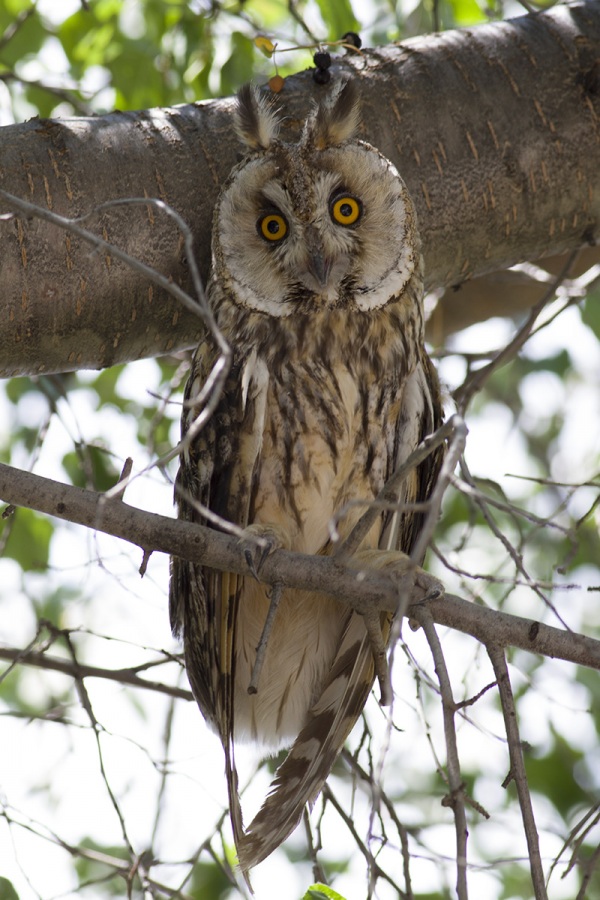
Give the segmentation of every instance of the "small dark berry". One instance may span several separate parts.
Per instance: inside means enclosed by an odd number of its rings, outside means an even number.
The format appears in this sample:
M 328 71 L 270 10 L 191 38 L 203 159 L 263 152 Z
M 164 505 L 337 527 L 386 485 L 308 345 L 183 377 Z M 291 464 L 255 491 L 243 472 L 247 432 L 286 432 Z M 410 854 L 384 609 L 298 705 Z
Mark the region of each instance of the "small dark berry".
M 325 51 L 319 51 L 315 53 L 313 58 L 315 66 L 319 69 L 326 70 L 331 66 L 331 57 L 329 53 Z
M 353 46 L 359 50 L 362 45 L 362 41 L 360 37 L 357 33 L 353 32 L 346 32 L 342 37 L 342 41 Z
M 314 68 L 313 71 L 313 79 L 317 84 L 324 85 L 328 83 L 331 78 L 331 74 L 329 69 L 324 69 Z

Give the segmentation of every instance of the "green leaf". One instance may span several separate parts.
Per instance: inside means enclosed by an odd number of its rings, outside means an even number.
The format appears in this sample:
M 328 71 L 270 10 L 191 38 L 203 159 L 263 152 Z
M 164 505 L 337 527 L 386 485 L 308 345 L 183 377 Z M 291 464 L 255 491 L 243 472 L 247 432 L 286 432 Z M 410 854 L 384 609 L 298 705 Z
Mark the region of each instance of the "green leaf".
M 99 401 L 101 406 L 111 404 L 121 410 L 125 410 L 127 406 L 127 401 L 120 397 L 116 389 L 117 383 L 125 367 L 122 365 L 115 365 L 102 370 L 98 376 L 89 384 L 90 389 L 95 390 L 98 395 Z
M 575 764 L 582 760 L 583 754 L 568 744 L 564 737 L 552 729 L 554 738 L 554 746 L 537 759 L 529 755 L 526 760 L 526 768 L 529 785 L 532 790 L 547 798 L 564 818 L 578 804 L 586 803 L 586 793 L 576 781 L 574 775 Z
M 0 876 L 0 900 L 19 900 L 19 897 L 13 885 L 7 878 Z
M 343 896 L 326 885 L 319 883 L 317 883 L 310 886 L 302 899 L 303 900 L 346 900 Z
M 589 294 L 584 303 L 581 309 L 581 314 L 583 322 L 593 331 L 596 337 L 600 338 L 600 291 L 596 291 Z
M 235 93 L 241 85 L 252 78 L 254 67 L 254 44 L 247 36 L 239 32 L 234 32 L 231 36 L 231 52 L 230 56 L 221 69 L 221 91 L 223 95 L 229 95 Z
M 98 491 L 107 491 L 117 483 L 120 473 L 113 465 L 108 451 L 99 445 L 87 444 L 79 446 L 77 451 L 71 451 L 63 457 L 63 466 L 73 485 Z
M 47 569 L 50 543 L 53 533 L 53 527 L 48 518 L 28 509 L 20 508 L 14 512 L 12 516 L 2 521 L 0 528 L 0 542 L 4 540 L 4 536 L 8 530 L 8 538 L 4 551 L 4 555 L 17 561 L 24 571 L 39 570 Z
M 485 14 L 475 0 L 450 0 L 450 7 L 452 8 L 455 25 L 464 26 L 480 23 L 487 21 Z
M 206 898 L 222 898 L 229 894 L 230 883 L 222 867 L 213 862 L 209 862 L 198 861 L 194 867 L 190 883 L 187 892 L 195 900 L 206 900 Z
M 23 62 L 36 56 L 47 37 L 47 33 L 38 14 L 33 14 L 16 30 L 11 38 L 1 49 L 1 58 L 3 63 L 11 69 Z M 12 14 L 7 17 L 3 14 L 0 20 L 1 26 L 0 34 L 15 21 Z
M 106 862 L 81 856 L 75 860 L 75 869 L 82 885 L 95 881 L 102 881 L 102 890 L 103 896 L 123 897 L 123 880 L 116 872 L 111 879 L 110 873 L 119 866 L 122 861 L 128 861 L 128 854 L 125 847 L 117 845 L 103 845 L 90 838 L 84 838 L 81 842 L 82 847 L 100 853 L 108 859 L 114 859 L 115 865 L 111 866 L 110 862 Z M 135 878 L 134 883 L 134 895 L 139 883 Z
M 21 398 L 29 392 L 35 392 L 39 391 L 38 385 L 28 377 L 14 377 L 5 381 L 5 390 L 7 398 L 13 403 L 17 403 Z
M 358 21 L 355 17 L 350 0 L 316 0 L 324 22 L 328 27 L 329 37 L 333 40 L 339 40 L 346 32 L 351 31 L 357 32 L 360 27 Z

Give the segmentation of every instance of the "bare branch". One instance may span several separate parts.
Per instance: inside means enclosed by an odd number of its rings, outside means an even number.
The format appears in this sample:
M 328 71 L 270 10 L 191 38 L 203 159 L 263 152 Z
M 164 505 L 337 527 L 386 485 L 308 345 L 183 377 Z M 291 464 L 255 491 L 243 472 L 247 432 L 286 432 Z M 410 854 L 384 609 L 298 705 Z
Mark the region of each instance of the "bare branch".
M 283 591 L 283 585 L 280 583 L 275 583 L 272 589 L 269 608 L 258 645 L 256 649 L 256 657 L 251 675 L 251 679 L 247 689 L 248 694 L 257 694 L 259 681 L 266 653 L 268 641 L 274 625 L 276 615 L 281 599 Z
M 497 681 L 501 702 L 507 737 L 510 760 L 510 771 L 508 781 L 514 781 L 516 788 L 520 806 L 529 853 L 530 867 L 536 900 L 547 900 L 547 895 L 539 846 L 539 841 L 526 774 L 516 711 L 504 650 L 500 645 L 490 642 L 487 646 L 488 654 L 493 666 Z
M 345 811 L 335 796 L 328 783 L 325 783 L 323 790 L 323 796 L 332 804 L 350 832 L 356 846 L 360 851 L 368 864 L 369 870 L 375 878 L 381 878 L 389 883 L 392 887 L 398 891 L 398 896 L 403 900 L 406 896 L 400 889 L 390 876 L 378 864 L 374 856 L 370 850 L 364 843 L 357 831 L 352 818 Z
M 397 504 L 397 493 L 404 479 L 433 452 L 447 440 L 453 433 L 456 426 L 455 416 L 446 421 L 433 435 L 428 435 L 397 470 L 391 476 L 375 500 L 369 504 L 368 508 L 353 528 L 345 540 L 336 546 L 334 554 L 338 559 L 344 559 L 352 555 L 360 545 L 368 533 L 381 511 L 382 505 Z M 347 507 L 343 507 L 336 518 L 341 519 L 344 515 Z
M 139 510 L 121 500 L 107 499 L 106 495 L 67 485 L 0 463 L 0 497 L 9 504 L 26 507 L 121 538 L 146 550 L 167 553 L 223 571 L 247 575 L 247 563 L 238 539 L 198 525 Z M 447 594 L 443 599 L 426 601 L 434 621 L 472 635 L 485 644 L 492 639 L 500 646 L 513 646 L 600 670 L 600 642 L 589 637 L 551 627 L 539 622 L 499 612 Z M 282 583 L 287 586 L 334 596 L 361 614 L 373 609 L 396 612 L 399 595 L 411 587 L 382 577 L 381 573 L 359 571 L 330 557 L 314 556 L 277 549 L 266 558 L 260 572 L 261 580 L 268 584 Z
M 449 446 L 445 456 L 434 488 L 429 499 L 429 510 L 417 540 L 411 552 L 411 558 L 419 563 L 424 557 L 440 513 L 443 496 L 456 466 L 464 451 L 468 428 L 463 419 L 457 415 L 453 415 L 449 421 L 452 426 L 453 432 L 449 442 Z
M 578 254 L 578 250 L 574 250 L 568 257 L 562 269 L 553 280 L 551 285 L 536 304 L 532 308 L 526 321 L 518 330 L 513 338 L 487 365 L 471 374 L 460 387 L 455 394 L 455 399 L 460 412 L 463 415 L 475 394 L 479 391 L 493 373 L 515 357 L 532 333 L 535 325 L 541 312 L 554 296 L 560 286 L 567 277 Z
M 193 697 L 191 691 L 139 677 L 134 669 L 130 668 L 120 669 L 107 669 L 66 660 L 39 651 L 0 646 L 0 659 L 41 669 L 57 671 L 75 678 L 97 678 L 115 681 L 123 685 L 149 690 L 176 698 L 191 701 Z
M 439 680 L 442 703 L 447 759 L 448 785 L 451 793 L 442 802 L 452 808 L 455 820 L 456 836 L 457 890 L 458 900 L 468 900 L 467 872 L 467 842 L 468 832 L 465 805 L 465 786 L 461 775 L 455 723 L 454 718 L 457 708 L 453 697 L 451 684 L 440 642 L 436 632 L 431 614 L 425 605 L 416 610 L 415 617 L 423 628 L 433 657 L 435 670 Z

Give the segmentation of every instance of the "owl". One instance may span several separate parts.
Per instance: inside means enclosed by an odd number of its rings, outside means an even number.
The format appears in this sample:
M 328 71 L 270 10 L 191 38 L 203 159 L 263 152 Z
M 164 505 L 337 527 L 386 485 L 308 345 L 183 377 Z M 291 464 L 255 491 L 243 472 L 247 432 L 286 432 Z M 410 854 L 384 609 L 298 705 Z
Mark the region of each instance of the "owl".
M 268 551 L 284 548 L 308 554 L 331 554 L 348 534 L 394 472 L 441 420 L 438 380 L 423 344 L 422 262 L 414 206 L 398 171 L 378 150 L 355 137 L 360 121 L 356 87 L 348 80 L 312 111 L 297 142 L 284 142 L 278 113 L 255 87 L 241 89 L 234 114 L 237 133 L 248 153 L 223 186 L 214 211 L 209 302 L 219 329 L 232 350 L 232 362 L 218 397 L 205 387 L 223 353 L 214 337 L 207 337 L 196 350 L 185 392 L 181 456 L 175 491 L 179 517 L 218 529 L 236 525 L 248 555 L 257 542 Z M 222 573 L 175 557 L 171 562 L 170 613 L 174 634 L 182 635 L 188 676 L 201 712 L 223 743 L 233 833 L 243 873 L 269 855 L 295 829 L 306 805 L 314 802 L 367 700 L 375 678 L 374 647 L 363 618 L 333 597 L 284 588 L 272 623 L 257 685 L 249 688 L 272 591 L 251 564 L 246 575 Z M 395 504 L 386 504 L 351 559 L 355 568 L 407 572 L 409 554 L 418 534 L 423 507 L 435 481 L 440 457 L 430 457 L 401 482 Z M 243 827 L 233 742 L 253 741 L 269 752 L 290 747 L 263 805 L 247 829 Z M 392 615 L 377 616 L 381 649 L 389 639 Z M 416 569 L 418 588 L 424 597 L 435 580 Z

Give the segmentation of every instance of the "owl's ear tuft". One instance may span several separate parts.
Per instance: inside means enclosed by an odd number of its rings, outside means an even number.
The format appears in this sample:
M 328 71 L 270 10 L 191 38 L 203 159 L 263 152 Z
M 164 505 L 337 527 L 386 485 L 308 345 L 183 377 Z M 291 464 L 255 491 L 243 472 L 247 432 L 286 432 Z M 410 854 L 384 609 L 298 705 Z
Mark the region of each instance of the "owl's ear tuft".
M 267 149 L 278 136 L 280 127 L 280 120 L 277 110 L 273 108 L 266 97 L 253 84 L 245 84 L 239 91 L 237 95 L 237 107 L 235 111 L 235 128 L 239 137 L 246 146 L 252 150 Z
M 360 103 L 358 93 L 354 81 L 346 80 L 339 88 L 336 93 L 332 93 L 327 99 L 320 103 L 312 117 L 307 121 L 305 140 L 313 144 L 317 149 L 321 150 L 327 147 L 340 145 L 354 136 L 360 124 Z

